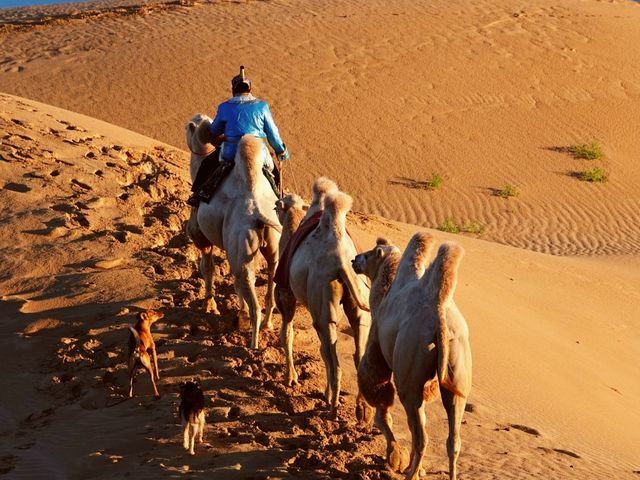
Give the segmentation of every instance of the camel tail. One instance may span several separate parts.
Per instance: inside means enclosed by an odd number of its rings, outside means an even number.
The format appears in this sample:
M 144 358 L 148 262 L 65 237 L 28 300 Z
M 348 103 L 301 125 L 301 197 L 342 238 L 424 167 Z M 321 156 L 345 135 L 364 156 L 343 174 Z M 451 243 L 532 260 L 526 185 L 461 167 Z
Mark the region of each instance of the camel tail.
M 280 233 L 282 233 L 282 227 L 279 223 L 275 222 L 269 218 L 264 214 L 258 210 L 255 214 L 256 220 L 258 222 L 264 225 L 265 226 L 273 229 Z
M 441 245 L 435 258 L 424 277 L 430 301 L 437 306 L 438 323 L 439 327 L 437 340 L 438 354 L 438 361 L 437 374 L 440 385 L 455 394 L 461 396 L 465 396 L 455 385 L 451 380 L 449 373 L 449 332 L 447 327 L 446 316 L 450 303 L 452 302 L 458 279 L 458 270 L 464 251 L 462 247 L 451 242 Z

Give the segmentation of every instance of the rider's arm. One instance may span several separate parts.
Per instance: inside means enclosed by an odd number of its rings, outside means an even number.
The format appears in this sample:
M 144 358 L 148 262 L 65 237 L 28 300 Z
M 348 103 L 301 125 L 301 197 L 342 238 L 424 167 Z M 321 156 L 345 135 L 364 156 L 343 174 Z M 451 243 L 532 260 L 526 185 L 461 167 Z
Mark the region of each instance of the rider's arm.
M 224 133 L 225 125 L 226 123 L 224 119 L 222 105 L 220 105 L 217 110 L 216 116 L 215 117 L 211 124 L 210 129 L 211 134 L 214 139 L 218 137 Z
M 285 160 L 289 158 L 289 155 L 285 145 L 282 141 L 277 127 L 267 104 L 265 102 L 264 111 L 264 129 L 269 143 L 274 150 L 280 160 Z

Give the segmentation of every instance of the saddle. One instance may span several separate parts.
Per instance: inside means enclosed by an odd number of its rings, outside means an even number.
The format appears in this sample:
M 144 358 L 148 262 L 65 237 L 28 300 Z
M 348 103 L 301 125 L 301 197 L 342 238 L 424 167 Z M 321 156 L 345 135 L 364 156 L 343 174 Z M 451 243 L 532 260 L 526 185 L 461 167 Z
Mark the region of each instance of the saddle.
M 297 249 L 307 236 L 313 232 L 319 224 L 323 212 L 319 211 L 299 225 L 298 229 L 294 233 L 289 239 L 282 253 L 274 275 L 274 281 L 277 287 L 286 289 L 289 288 L 289 277 L 291 260 Z M 363 249 L 357 240 L 347 228 L 347 233 L 353 242 L 356 249 L 357 253 L 362 253 Z

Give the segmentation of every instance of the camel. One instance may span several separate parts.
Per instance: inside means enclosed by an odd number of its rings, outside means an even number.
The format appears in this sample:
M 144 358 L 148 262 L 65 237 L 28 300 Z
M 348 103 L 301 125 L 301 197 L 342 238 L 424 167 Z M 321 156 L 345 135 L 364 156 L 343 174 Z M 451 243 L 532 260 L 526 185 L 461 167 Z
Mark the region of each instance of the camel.
M 418 480 L 428 438 L 425 429 L 424 402 L 437 396 L 438 386 L 441 398 L 448 417 L 449 431 L 447 446 L 449 462 L 449 478 L 455 480 L 457 476 L 457 459 L 461 449 L 460 427 L 471 385 L 472 362 L 468 326 L 453 300 L 463 248 L 453 242 L 440 245 L 436 258 L 425 270 L 434 241 L 427 233 L 418 233 L 413 236 L 401 258 L 398 249 L 380 240 L 374 249 L 359 255 L 353 261 L 354 270 L 369 277 L 373 281 L 370 296 L 373 322 L 365 353 L 358 369 L 358 382 L 360 390 L 368 402 L 376 407 L 375 422 L 382 432 L 387 443 L 387 460 L 392 469 L 403 472 L 409 465 L 405 479 Z M 410 462 L 406 450 L 398 445 L 393 434 L 389 409 L 394 400 L 395 389 L 391 381 L 392 374 L 397 391 L 406 413 L 412 437 L 412 449 Z
M 313 188 L 313 199 L 303 221 L 321 212 L 319 225 L 302 241 L 292 257 L 289 266 L 289 289 L 277 287 L 276 302 L 282 315 L 280 338 L 286 357 L 285 382 L 290 387 L 299 383 L 293 360 L 293 320 L 297 302 L 306 306 L 310 312 L 321 346 L 321 353 L 325 366 L 327 378 L 325 397 L 330 409 L 331 418 L 337 418 L 341 381 L 341 372 L 337 352 L 337 323 L 341 316 L 340 303 L 354 332 L 355 347 L 354 362 L 357 368 L 365 346 L 370 326 L 369 307 L 360 290 L 367 285 L 353 271 L 348 261 L 356 252 L 356 247 L 346 231 L 346 215 L 352 204 L 352 199 L 347 194 L 340 192 L 334 182 L 322 176 L 315 181 Z M 356 412 L 359 420 L 370 418 L 373 411 L 359 393 Z M 298 207 L 297 220 L 303 214 Z
M 259 346 L 259 333 L 262 322 L 262 314 L 255 288 L 255 272 L 260 252 L 266 261 L 268 269 L 268 283 L 265 301 L 264 328 L 271 328 L 274 305 L 274 286 L 273 277 L 278 259 L 278 242 L 282 228 L 272 208 L 277 197 L 269 183 L 262 173 L 262 139 L 245 135 L 240 141 L 235 159 L 235 166 L 209 202 L 201 202 L 199 207 L 192 209 L 191 217 L 187 224 L 187 232 L 201 252 L 200 270 L 205 282 L 205 310 L 219 316 L 213 293 L 213 266 L 212 245 L 225 250 L 234 280 L 234 286 L 239 299 L 241 316 L 249 316 L 252 327 L 251 347 L 256 350 Z M 190 171 L 193 180 L 202 161 L 213 148 L 210 132 L 211 118 L 198 113 L 186 126 L 187 143 L 192 153 Z

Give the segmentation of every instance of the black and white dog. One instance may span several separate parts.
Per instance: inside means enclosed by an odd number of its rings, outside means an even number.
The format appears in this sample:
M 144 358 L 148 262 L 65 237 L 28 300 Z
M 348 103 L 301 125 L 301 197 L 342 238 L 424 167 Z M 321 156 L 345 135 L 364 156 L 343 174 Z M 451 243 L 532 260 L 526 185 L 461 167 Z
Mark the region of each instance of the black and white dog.
M 198 384 L 192 381 L 189 381 L 182 385 L 181 394 L 181 402 L 179 408 L 179 414 L 183 430 L 183 443 L 184 447 L 191 455 L 195 454 L 194 450 L 195 438 L 199 433 L 199 442 L 202 443 L 205 424 L 204 399 L 204 395 L 202 390 Z M 189 427 L 191 427 L 191 433 L 189 433 Z

